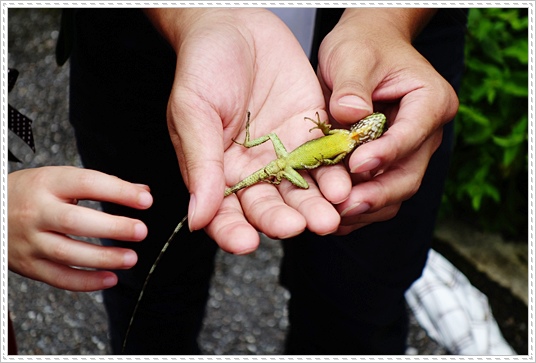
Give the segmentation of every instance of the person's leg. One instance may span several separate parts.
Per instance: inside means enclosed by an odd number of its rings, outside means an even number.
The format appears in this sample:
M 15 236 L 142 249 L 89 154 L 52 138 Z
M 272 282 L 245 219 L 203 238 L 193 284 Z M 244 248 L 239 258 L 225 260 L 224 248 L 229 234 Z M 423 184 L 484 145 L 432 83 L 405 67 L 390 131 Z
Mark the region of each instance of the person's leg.
M 177 160 L 166 125 L 166 108 L 175 70 L 175 55 L 139 9 L 86 9 L 75 12 L 76 40 L 71 60 L 70 117 L 74 128 L 81 157 L 85 167 L 102 171 L 132 182 L 149 185 L 154 199 L 153 206 L 144 212 L 108 203 L 102 203 L 103 210 L 109 213 L 139 218 L 148 226 L 148 237 L 140 243 L 124 243 L 118 241 L 102 240 L 103 244 L 132 248 L 138 253 L 138 262 L 132 269 L 118 271 L 119 285 L 104 292 L 104 300 L 108 312 L 113 353 L 120 354 L 125 333 L 140 291 L 147 274 L 165 242 L 187 210 L 189 194 L 182 180 Z M 216 248 L 216 244 L 202 232 L 189 233 L 187 227 L 171 244 L 151 278 L 131 330 L 125 354 L 199 354 L 196 340 L 202 323 Z
M 284 257 L 280 281 L 290 290 L 289 316 L 290 326 L 286 347 L 286 354 L 405 354 L 408 324 L 404 295 L 405 291 L 421 274 L 431 242 L 435 220 L 440 203 L 452 148 L 453 124 L 449 123 L 444 129 L 443 143 L 433 156 L 418 192 L 403 204 L 397 216 L 389 221 L 375 223 L 360 229 L 346 236 L 328 236 L 322 237 L 309 233 L 284 241 Z M 463 67 L 463 51 L 466 13 L 455 9 L 441 11 L 416 41 L 415 46 L 454 87 L 458 88 Z

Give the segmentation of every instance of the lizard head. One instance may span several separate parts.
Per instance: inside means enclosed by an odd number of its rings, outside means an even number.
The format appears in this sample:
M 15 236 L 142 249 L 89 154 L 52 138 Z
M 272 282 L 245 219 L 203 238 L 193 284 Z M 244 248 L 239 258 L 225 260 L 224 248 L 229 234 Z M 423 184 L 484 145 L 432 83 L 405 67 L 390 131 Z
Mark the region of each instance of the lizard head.
M 359 145 L 376 139 L 380 137 L 384 132 L 387 128 L 385 115 L 378 112 L 376 112 L 362 119 L 356 123 L 351 127 L 351 136 L 357 141 Z

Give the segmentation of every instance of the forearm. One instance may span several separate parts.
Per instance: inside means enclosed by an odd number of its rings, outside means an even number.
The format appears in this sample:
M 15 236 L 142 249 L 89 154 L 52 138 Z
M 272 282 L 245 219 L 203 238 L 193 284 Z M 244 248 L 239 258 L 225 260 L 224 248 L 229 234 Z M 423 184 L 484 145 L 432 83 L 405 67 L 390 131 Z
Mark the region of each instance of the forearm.
M 174 47 L 179 44 L 184 35 L 186 30 L 189 29 L 196 19 L 204 12 L 211 11 L 208 9 L 186 8 L 150 8 L 143 10 L 155 27 L 170 44 Z
M 361 32 L 364 28 L 368 29 L 371 36 L 375 32 L 381 31 L 382 33 L 391 32 L 395 36 L 401 37 L 409 41 L 413 40 L 427 24 L 437 11 L 437 9 L 429 8 L 350 8 L 345 10 L 340 21 L 341 23 L 354 24 L 359 26 Z
M 256 30 L 257 25 L 253 19 L 258 17 L 256 13 L 269 11 L 261 9 L 255 9 L 203 8 L 151 8 L 143 10 L 155 27 L 177 52 L 183 44 L 185 40 L 191 38 L 190 35 L 194 35 L 194 42 L 197 36 L 205 36 L 220 31 L 226 31 L 233 28 L 253 46 L 252 30 Z

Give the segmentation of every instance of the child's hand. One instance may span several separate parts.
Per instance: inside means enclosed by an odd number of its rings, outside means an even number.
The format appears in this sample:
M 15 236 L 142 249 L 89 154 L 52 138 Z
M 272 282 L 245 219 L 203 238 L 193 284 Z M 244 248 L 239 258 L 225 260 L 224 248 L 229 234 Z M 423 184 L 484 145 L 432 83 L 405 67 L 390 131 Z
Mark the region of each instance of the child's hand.
M 118 282 L 114 272 L 85 270 L 76 267 L 99 269 L 129 269 L 137 262 L 137 256 L 133 250 L 95 245 L 74 239 L 68 235 L 114 239 L 134 242 L 143 240 L 147 234 L 147 228 L 141 221 L 119 216 L 113 216 L 93 209 L 77 206 L 78 200 L 91 200 L 111 202 L 139 209 L 146 209 L 152 205 L 152 197 L 147 186 L 133 184 L 100 172 L 72 167 L 53 166 L 18 171 L 8 174 L 8 264 L 10 270 L 27 277 L 47 283 L 55 287 L 76 291 L 92 291 L 112 287 Z

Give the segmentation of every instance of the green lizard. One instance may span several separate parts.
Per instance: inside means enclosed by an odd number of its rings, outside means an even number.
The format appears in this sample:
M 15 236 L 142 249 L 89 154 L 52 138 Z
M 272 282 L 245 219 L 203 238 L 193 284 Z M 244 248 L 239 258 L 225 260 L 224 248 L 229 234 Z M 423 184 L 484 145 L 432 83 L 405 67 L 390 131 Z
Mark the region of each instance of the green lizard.
M 308 117 L 304 117 L 317 125 L 309 131 L 318 128 L 323 132 L 324 136 L 306 142 L 289 153 L 276 134 L 272 133 L 251 141 L 249 132 L 250 118 L 248 113 L 246 125 L 246 134 L 244 143 L 235 142 L 248 148 L 260 145 L 268 140 L 272 141 L 277 158 L 265 166 L 231 187 L 225 190 L 224 195 L 227 196 L 261 181 L 267 181 L 278 185 L 284 177 L 297 187 L 308 189 L 308 184 L 296 170 L 313 169 L 323 165 L 333 165 L 343 160 L 345 156 L 359 146 L 382 135 L 385 127 L 386 119 L 382 113 L 374 113 L 361 120 L 352 126 L 350 130 L 342 129 L 331 129 L 331 125 L 321 121 L 317 111 L 316 116 L 317 120 Z
M 303 118 L 317 124 L 310 131 L 318 128 L 323 132 L 324 136 L 306 142 L 289 153 L 277 135 L 272 133 L 250 141 L 250 115 L 248 111 L 246 125 L 246 134 L 244 143 L 234 142 L 248 148 L 257 146 L 271 139 L 277 158 L 264 167 L 258 170 L 233 186 L 226 189 L 224 193 L 225 197 L 259 182 L 266 181 L 278 185 L 284 177 L 297 187 L 306 189 L 310 186 L 296 170 L 313 169 L 323 165 L 333 165 L 338 163 L 357 147 L 365 143 L 376 139 L 381 136 L 386 128 L 386 117 L 381 113 L 374 113 L 353 124 L 350 130 L 342 129 L 331 129 L 331 125 L 321 120 L 318 111 L 316 115 L 316 120 L 308 117 Z M 147 283 L 159 261 L 171 242 L 187 220 L 187 215 L 179 223 L 165 244 L 147 276 L 132 315 L 123 343 L 123 353 L 125 348 L 130 329 Z

